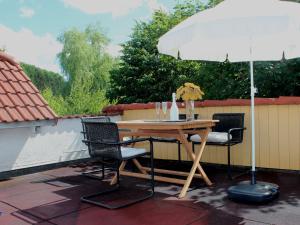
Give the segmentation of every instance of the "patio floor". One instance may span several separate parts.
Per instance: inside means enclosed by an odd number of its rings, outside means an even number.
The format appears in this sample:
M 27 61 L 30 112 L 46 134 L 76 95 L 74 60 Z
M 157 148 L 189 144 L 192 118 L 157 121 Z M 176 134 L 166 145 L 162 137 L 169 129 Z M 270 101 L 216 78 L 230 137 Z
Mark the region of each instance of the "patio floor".
M 109 210 L 80 202 L 80 196 L 98 191 L 105 184 L 79 175 L 85 168 L 81 167 L 66 167 L 44 172 L 23 176 L 0 182 L 0 225 L 9 225 L 38 224 L 48 225 L 52 224 L 65 225 L 81 224 L 86 225 L 184 225 L 204 225 L 208 224 L 215 225 L 226 225 L 245 224 L 249 225 L 260 224 L 296 225 L 300 223 L 300 178 L 299 174 L 268 172 L 259 172 L 259 178 L 265 181 L 274 182 L 280 185 L 281 193 L 278 199 L 265 205 L 248 205 L 229 201 L 226 197 L 226 188 L 233 183 L 226 178 L 226 171 L 211 167 L 206 168 L 208 174 L 214 183 L 214 187 L 206 187 L 202 181 L 196 180 L 185 199 L 179 200 L 175 197 L 179 192 L 179 186 L 163 183 L 157 183 L 155 197 L 126 208 L 115 210 Z M 134 183 L 144 183 L 144 181 L 126 177 L 122 177 L 122 184 L 130 186 Z M 244 176 L 238 180 L 248 178 Z

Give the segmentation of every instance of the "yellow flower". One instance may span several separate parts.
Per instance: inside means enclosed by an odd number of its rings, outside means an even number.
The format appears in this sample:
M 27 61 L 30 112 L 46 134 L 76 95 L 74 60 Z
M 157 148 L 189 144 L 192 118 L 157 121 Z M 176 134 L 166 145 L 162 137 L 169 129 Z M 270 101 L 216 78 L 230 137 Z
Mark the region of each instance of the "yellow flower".
M 190 100 L 195 100 L 202 99 L 202 97 L 204 94 L 204 93 L 200 88 L 200 87 L 192 83 L 188 83 L 188 82 L 181 86 L 179 87 L 176 92 L 176 98 L 178 99 L 182 98 L 181 99 L 185 101 Z

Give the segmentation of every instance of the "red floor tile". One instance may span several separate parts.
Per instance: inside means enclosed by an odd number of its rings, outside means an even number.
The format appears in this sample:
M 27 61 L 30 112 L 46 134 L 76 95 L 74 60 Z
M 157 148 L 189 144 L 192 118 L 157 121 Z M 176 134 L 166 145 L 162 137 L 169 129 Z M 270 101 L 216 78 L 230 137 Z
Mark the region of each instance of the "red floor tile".
M 30 215 L 26 214 L 22 212 L 14 212 L 10 214 L 6 214 L 2 216 L 0 216 L 0 224 L 3 225 L 26 225 L 35 224 L 42 221 L 40 219 Z
M 266 223 L 257 222 L 248 220 L 246 220 L 243 218 L 242 218 L 228 214 L 222 211 L 213 209 L 211 210 L 207 210 L 205 214 L 199 219 L 188 225 L 266 225 Z
M 19 225 L 40 223 L 44 225 L 56 224 L 71 225 L 90 225 L 94 224 L 107 225 L 157 225 L 228 225 L 242 224 L 247 225 L 272 224 L 283 225 L 295 225 L 300 223 L 300 189 L 296 188 L 300 185 L 299 175 L 291 174 L 285 174 L 269 172 L 260 172 L 258 175 L 261 180 L 271 181 L 280 184 L 281 191 L 280 198 L 269 204 L 259 206 L 236 203 L 229 201 L 226 197 L 226 188 L 234 183 L 226 178 L 226 171 L 214 170 L 208 171 L 215 182 L 215 186 L 210 188 L 194 182 L 195 191 L 190 189 L 185 199 L 179 199 L 175 198 L 181 188 L 175 185 L 157 183 L 155 196 L 151 199 L 123 209 L 115 210 L 109 210 L 80 202 L 80 196 L 91 194 L 108 187 L 107 183 L 87 178 L 80 175 L 84 168 L 74 168 L 68 167 L 15 178 L 0 183 L 0 225 Z M 121 176 L 121 183 L 126 187 L 145 184 L 145 181 Z
M 65 216 L 52 220 L 50 221 L 58 225 L 75 224 L 94 225 L 98 224 L 105 225 L 157 225 L 177 225 L 189 224 L 202 216 L 206 210 L 202 210 L 190 208 L 173 204 L 169 202 L 168 203 L 161 201 L 152 200 L 150 199 L 134 205 L 123 209 L 113 210 L 108 210 L 100 207 L 96 207 L 90 208 Z
M 57 179 L 57 178 L 53 176 L 40 173 L 39 174 L 35 174 L 23 176 L 22 177 L 12 178 L 11 180 L 5 181 L 0 181 L 0 199 L 18 195 L 26 195 L 30 193 L 30 192 L 41 191 L 46 191 L 51 192 L 66 188 L 71 187 L 78 184 L 79 183 L 73 184 L 69 183 L 71 182 L 66 182 L 58 180 Z
M 80 175 L 83 171 L 84 173 L 84 169 L 82 168 L 77 168 L 79 167 L 74 168 L 70 167 L 66 167 L 64 168 L 60 168 L 43 172 L 41 173 L 43 174 L 52 176 L 57 177 L 62 177 L 71 176 Z
M 91 205 L 83 203 L 78 200 L 63 200 L 55 202 L 49 203 L 39 206 L 24 210 L 24 211 L 42 219 L 47 220 L 74 212 L 91 207 Z
M 42 205 L 58 201 L 65 200 L 65 197 L 59 195 L 52 192 L 48 190 L 38 190 L 40 191 L 36 191 L 17 195 L 6 198 L 1 199 L 3 203 L 7 203 L 19 209 L 23 210 L 28 209 Z
M 8 214 L 9 214 L 18 210 L 18 209 L 2 202 L 0 202 L 0 216 L 2 216 Z
M 53 225 L 53 223 L 48 222 L 44 221 L 44 222 L 37 223 L 37 225 Z

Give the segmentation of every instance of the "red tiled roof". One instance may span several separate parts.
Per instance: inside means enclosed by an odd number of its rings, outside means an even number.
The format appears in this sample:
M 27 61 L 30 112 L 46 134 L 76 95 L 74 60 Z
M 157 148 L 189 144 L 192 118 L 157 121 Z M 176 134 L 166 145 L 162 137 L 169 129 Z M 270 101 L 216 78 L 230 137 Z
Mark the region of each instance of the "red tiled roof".
M 47 102 L 44 100 L 39 91 L 33 84 L 29 78 L 26 75 L 18 63 L 14 61 L 14 59 L 2 52 L 0 52 L 0 123 L 19 122 L 41 120 L 50 120 L 57 119 L 57 116 L 49 106 Z

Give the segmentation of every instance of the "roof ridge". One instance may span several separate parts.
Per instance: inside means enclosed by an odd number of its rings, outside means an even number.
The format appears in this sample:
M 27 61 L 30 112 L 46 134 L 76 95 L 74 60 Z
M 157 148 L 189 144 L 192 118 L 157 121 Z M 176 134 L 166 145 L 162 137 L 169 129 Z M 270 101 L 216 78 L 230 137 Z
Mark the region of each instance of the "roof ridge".
M 17 66 L 20 64 L 14 59 L 15 58 L 2 51 L 0 51 L 0 58 L 4 59 L 5 60 L 11 64 L 15 66 Z

